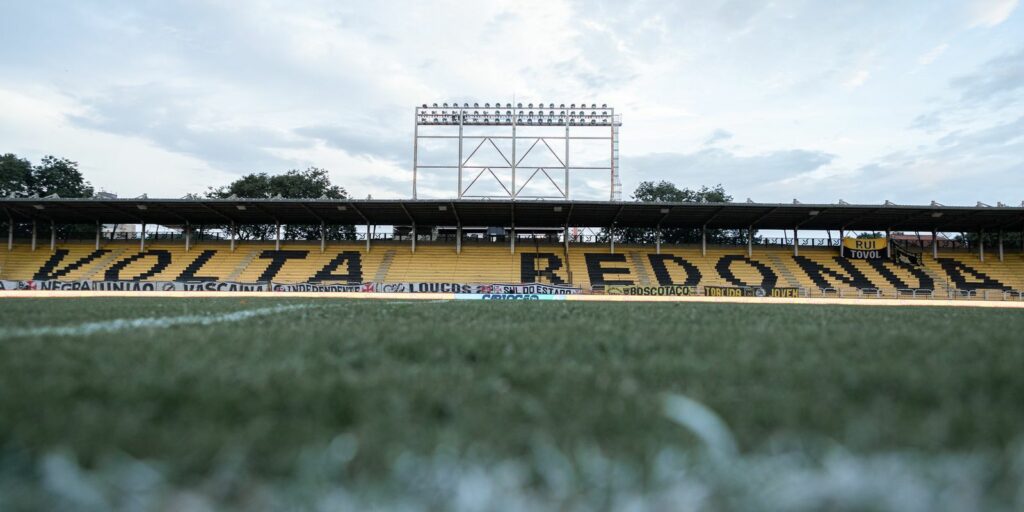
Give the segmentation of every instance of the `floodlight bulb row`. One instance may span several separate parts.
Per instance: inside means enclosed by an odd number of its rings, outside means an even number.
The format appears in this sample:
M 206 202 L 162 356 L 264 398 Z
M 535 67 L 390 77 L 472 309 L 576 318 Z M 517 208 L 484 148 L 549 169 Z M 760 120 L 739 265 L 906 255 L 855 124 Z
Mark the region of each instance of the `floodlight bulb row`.
M 423 104 L 417 111 L 417 122 L 421 124 L 500 124 L 543 125 L 609 125 L 614 123 L 613 110 L 608 108 L 607 104 L 598 105 L 574 104 L 548 104 L 518 103 L 514 108 L 510 102 L 503 105 L 497 102 L 493 106 L 488 102 L 481 107 L 479 103 L 464 103 L 440 104 L 435 103 L 430 106 Z

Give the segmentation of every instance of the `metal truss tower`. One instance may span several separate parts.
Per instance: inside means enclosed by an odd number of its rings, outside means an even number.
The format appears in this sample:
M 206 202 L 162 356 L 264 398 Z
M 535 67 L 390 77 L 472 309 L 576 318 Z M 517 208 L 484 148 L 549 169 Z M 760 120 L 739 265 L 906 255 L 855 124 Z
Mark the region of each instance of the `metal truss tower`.
M 619 175 L 619 129 L 622 117 L 606 105 L 566 104 L 510 104 L 449 103 L 435 104 L 429 107 L 425 104 L 415 109 L 413 164 L 413 199 L 417 199 L 417 185 L 420 171 L 430 169 L 457 171 L 457 198 L 520 199 L 570 199 L 570 174 L 582 172 L 608 172 L 609 200 L 621 201 L 621 183 Z M 420 165 L 421 143 L 431 140 L 455 140 L 458 144 L 458 161 L 434 165 Z M 595 166 L 574 165 L 570 161 L 570 144 L 582 141 L 607 142 L 608 159 Z M 490 146 L 500 157 L 500 164 L 473 164 L 473 158 L 481 149 Z M 494 179 L 503 191 L 498 195 L 478 195 L 473 190 L 478 183 Z M 523 164 L 527 157 L 542 152 L 547 158 L 554 157 L 551 165 Z M 531 195 L 524 194 L 524 190 L 530 183 L 543 183 L 542 192 Z M 564 134 L 550 135 L 554 127 L 564 127 Z M 529 133 L 541 128 L 547 129 L 548 136 Z M 430 129 L 432 133 L 424 134 L 422 127 L 442 127 Z M 473 133 L 465 133 L 471 126 Z M 510 141 L 511 151 L 506 151 Z

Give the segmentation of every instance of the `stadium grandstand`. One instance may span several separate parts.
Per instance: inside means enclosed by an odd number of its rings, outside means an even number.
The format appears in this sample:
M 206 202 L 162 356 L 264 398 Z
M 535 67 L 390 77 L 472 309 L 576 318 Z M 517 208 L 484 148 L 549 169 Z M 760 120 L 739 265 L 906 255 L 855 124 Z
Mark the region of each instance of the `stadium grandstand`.
M 161 289 L 315 289 L 322 286 L 347 291 L 401 291 L 488 292 L 503 284 L 509 293 L 599 293 L 643 295 L 735 295 L 1021 299 L 1024 288 L 1024 248 L 1016 235 L 1012 244 L 1003 240 L 1024 230 L 1024 207 L 984 206 L 721 203 L 649 203 L 606 201 L 535 200 L 113 199 L 10 198 L 0 200 L 0 209 L 8 216 L 7 251 L 0 251 L 0 279 L 6 288 L 116 288 L 116 283 L 160 283 Z M 281 225 L 335 225 L 366 226 L 352 240 L 281 240 Z M 700 244 L 662 244 L 660 232 L 679 228 L 701 230 Z M 272 240 L 242 241 L 235 236 L 243 225 L 275 225 Z M 59 226 L 87 224 L 95 230 L 94 238 L 57 240 Z M 649 244 L 621 243 L 618 228 L 645 228 L 655 235 Z M 728 245 L 707 243 L 707 231 L 732 230 L 742 236 Z M 140 224 L 139 233 L 114 237 L 104 225 Z M 850 231 L 886 233 L 881 239 L 848 238 Z M 786 230 L 786 238 L 756 237 L 757 230 Z M 30 239 L 15 239 L 15 225 L 32 227 Z M 153 225 L 168 227 L 163 237 L 146 232 Z M 830 233 L 828 238 L 800 237 L 807 231 Z M 972 233 L 973 237 L 941 238 L 943 233 Z

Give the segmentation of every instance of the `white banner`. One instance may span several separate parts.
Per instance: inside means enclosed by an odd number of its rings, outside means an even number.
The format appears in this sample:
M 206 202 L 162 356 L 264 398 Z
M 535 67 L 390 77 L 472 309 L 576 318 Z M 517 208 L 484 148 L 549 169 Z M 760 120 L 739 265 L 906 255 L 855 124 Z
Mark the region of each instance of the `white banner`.
M 346 285 L 336 284 L 338 285 L 327 285 L 318 283 L 284 284 L 274 283 L 271 289 L 276 292 L 360 292 L 364 291 L 364 285 L 360 284 Z

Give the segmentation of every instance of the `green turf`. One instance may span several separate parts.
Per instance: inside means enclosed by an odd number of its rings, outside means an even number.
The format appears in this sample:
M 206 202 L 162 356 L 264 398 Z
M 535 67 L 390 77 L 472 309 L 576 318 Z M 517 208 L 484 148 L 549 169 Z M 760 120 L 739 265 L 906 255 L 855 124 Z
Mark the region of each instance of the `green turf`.
M 779 437 L 824 440 L 864 454 L 909 450 L 926 454 L 1004 450 L 1021 435 L 1024 422 L 1024 315 L 1020 311 L 973 308 L 542 302 L 403 302 L 265 299 L 145 299 L 7 299 L 0 308 L 0 446 L 9 457 L 31 460 L 57 450 L 73 454 L 85 468 L 115 453 L 160 463 L 172 481 L 187 484 L 210 475 L 229 453 L 243 454 L 249 473 L 274 479 L 294 474 L 301 452 L 345 434 L 359 445 L 345 478 L 372 479 L 387 472 L 403 454 L 431 454 L 441 446 L 457 456 L 487 461 L 513 459 L 534 451 L 539 439 L 566 453 L 587 446 L 613 458 L 648 468 L 667 445 L 685 450 L 698 444 L 697 438 L 664 416 L 662 402 L 665 393 L 683 394 L 715 410 L 733 432 L 742 453 L 758 452 Z M 79 335 L 31 334 L 39 326 L 71 326 L 114 319 L 208 315 L 282 305 L 309 306 L 237 322 L 143 328 Z

